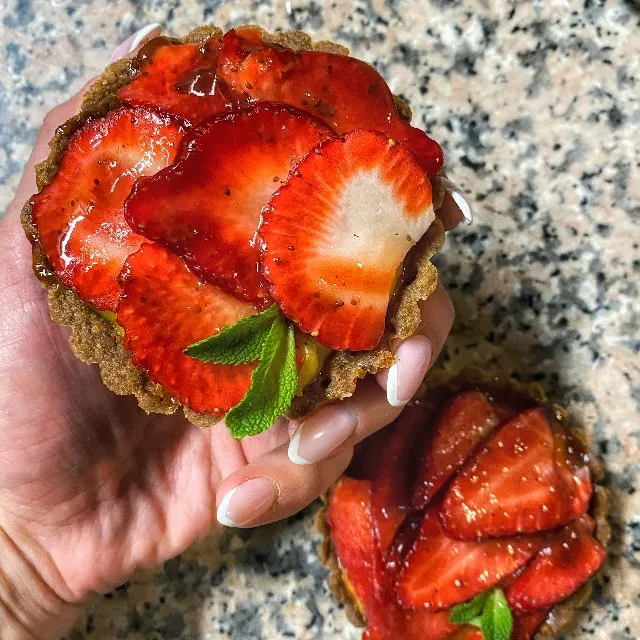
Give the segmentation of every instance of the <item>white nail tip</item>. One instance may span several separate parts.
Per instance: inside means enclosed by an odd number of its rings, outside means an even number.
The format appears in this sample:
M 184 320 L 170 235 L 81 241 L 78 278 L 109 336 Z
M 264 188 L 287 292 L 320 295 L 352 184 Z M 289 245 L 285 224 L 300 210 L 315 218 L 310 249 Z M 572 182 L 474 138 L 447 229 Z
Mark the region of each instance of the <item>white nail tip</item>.
M 451 195 L 454 201 L 460 209 L 467 223 L 471 223 L 473 220 L 473 215 L 471 209 L 469 205 L 460 192 L 456 191 L 451 191 Z
M 160 24 L 156 23 L 153 23 L 139 30 L 135 35 L 130 47 L 129 53 L 136 49 L 140 44 L 153 30 L 162 28 Z
M 230 527 L 239 527 L 238 523 L 235 522 L 226 516 L 229 508 L 230 502 L 238 487 L 235 487 L 226 494 L 220 504 L 217 510 L 217 519 L 219 523 L 225 526 Z
M 398 397 L 398 366 L 397 363 L 391 366 L 388 371 L 387 384 L 387 400 L 391 406 L 397 407 L 401 407 L 407 404 L 407 401 L 401 401 Z
M 302 425 L 296 429 L 296 430 L 290 441 L 288 449 L 288 456 L 291 462 L 297 465 L 307 465 L 312 464 L 308 461 L 298 454 Z

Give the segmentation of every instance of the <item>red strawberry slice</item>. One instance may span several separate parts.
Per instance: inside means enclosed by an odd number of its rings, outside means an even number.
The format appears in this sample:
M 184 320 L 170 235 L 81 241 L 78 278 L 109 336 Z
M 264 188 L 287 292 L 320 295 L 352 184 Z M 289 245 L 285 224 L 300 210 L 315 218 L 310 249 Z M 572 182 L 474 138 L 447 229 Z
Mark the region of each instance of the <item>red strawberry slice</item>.
M 371 505 L 371 482 L 342 477 L 332 491 L 327 514 L 330 527 L 333 546 L 343 571 L 365 610 L 371 637 L 388 639 L 388 631 L 403 621 L 395 601 L 389 599 L 384 576 L 381 572 L 381 563 L 376 559 L 380 556 L 375 543 Z
M 459 627 L 448 621 L 449 611 L 431 613 L 424 611 L 403 612 L 398 615 L 397 626 L 385 633 L 367 627 L 361 639 L 366 640 L 449 640 L 458 639 L 458 635 L 452 635 Z M 478 639 L 473 638 L 473 640 L 482 640 L 482 636 Z M 465 636 L 463 640 L 471 640 Z M 401 611 L 398 607 L 397 611 Z
M 496 584 L 521 567 L 535 554 L 541 543 L 537 538 L 506 538 L 481 542 L 457 540 L 449 536 L 442 525 L 439 515 L 439 504 L 429 508 L 424 516 L 416 543 L 405 559 L 404 565 L 399 571 L 396 588 L 399 601 L 404 608 L 417 609 L 423 607 L 431 611 L 438 611 L 465 601 Z
M 506 596 L 510 606 L 514 611 L 525 613 L 548 608 L 565 599 L 580 588 L 600 568 L 606 557 L 606 552 L 589 532 L 592 527 L 590 519 L 581 519 L 566 526 L 557 534 L 549 545 L 544 547 L 521 574 L 511 584 L 507 590 Z
M 586 512 L 593 489 L 587 464 L 578 465 L 579 460 L 567 458 L 565 436 L 557 426 L 551 427 L 547 412 L 540 407 L 520 414 L 502 427 L 494 434 L 473 460 L 469 461 L 450 486 L 444 498 L 443 511 L 443 522 L 450 533 L 459 538 L 469 539 L 537 532 L 557 527 L 574 519 Z
M 387 637 L 387 640 L 397 640 L 400 638 L 408 640 L 445 640 L 451 638 L 452 633 L 456 632 L 460 627 L 449 622 L 449 610 L 434 613 L 423 610 L 409 612 L 403 611 L 402 613 L 405 619 L 401 627 L 401 631 Z
M 342 477 L 331 492 L 327 513 L 333 546 L 343 571 L 364 608 L 368 626 L 363 635 L 363 640 L 394 640 L 399 637 L 405 640 L 443 640 L 459 627 L 448 622 L 448 612 L 434 614 L 424 611 L 413 612 L 409 615 L 400 609 L 391 590 L 377 588 L 384 580 L 378 572 L 374 557 L 377 552 L 373 530 L 373 519 L 371 511 L 371 485 L 369 481 Z
M 476 627 L 468 625 L 465 625 L 462 629 L 449 638 L 448 640 L 485 640 L 483 635 L 480 629 Z
M 243 29 L 226 33 L 220 53 L 218 73 L 236 94 L 245 93 L 250 100 L 277 102 L 291 105 L 322 118 L 330 127 L 341 134 L 356 129 L 377 130 L 409 148 L 428 175 L 436 175 L 442 167 L 443 153 L 439 145 L 420 130 L 413 127 L 399 117 L 392 93 L 382 77 L 372 66 L 348 56 L 316 51 L 295 52 L 278 46 L 261 43 L 259 30 Z
M 547 618 L 549 612 L 548 610 L 544 610 L 525 615 L 524 616 L 518 615 L 514 616 L 514 626 L 512 634 L 513 640 L 531 640 L 538 629 Z
M 160 37 L 149 41 L 141 50 L 136 59 L 139 69 L 137 76 L 128 84 L 121 88 L 118 93 L 119 98 L 128 104 L 155 107 L 181 118 L 192 124 L 196 124 L 214 115 L 231 110 L 235 100 L 225 83 L 218 78 L 215 72 L 218 61 L 218 53 L 221 42 L 221 37 L 214 37 L 200 44 L 177 44 L 168 38 Z
M 423 512 L 413 512 L 407 515 L 398 528 L 396 533 L 384 557 L 384 567 L 387 572 L 393 578 L 400 568 L 403 566 L 405 557 L 413 547 L 419 534 L 423 517 Z
M 500 422 L 486 396 L 478 391 L 468 391 L 454 396 L 443 408 L 437 421 L 433 427 L 425 449 L 413 500 L 413 508 L 422 510 L 458 470 L 468 457 Z
M 324 345 L 337 350 L 368 350 L 377 346 L 385 328 L 385 318 L 397 271 L 408 250 L 417 242 L 434 220 L 430 182 L 409 152 L 378 133 L 367 131 L 353 131 L 342 138 L 325 141 L 304 157 L 265 209 L 259 232 L 263 242 L 262 262 L 265 275 L 271 284 L 270 292 L 285 314 Z
M 367 608 L 376 602 L 375 583 L 381 577 L 374 574 L 374 562 L 375 548 L 371 507 L 371 482 L 364 480 L 358 480 L 343 476 L 332 490 L 328 506 L 327 517 L 331 530 L 331 538 L 335 553 L 339 559 L 343 571 L 362 604 Z
M 215 334 L 222 328 L 256 312 L 254 307 L 209 284 L 203 284 L 186 266 L 182 259 L 158 244 L 144 244 L 138 252 L 129 257 L 123 270 L 123 291 L 117 314 L 118 324 L 125 330 L 124 346 L 131 353 L 134 365 L 148 370 L 150 377 L 195 412 L 221 414 L 226 412 L 240 401 L 249 387 L 254 364 L 228 365 L 204 363 L 184 354 L 183 350 L 191 344 Z
M 287 175 L 292 165 L 331 132 L 324 124 L 290 108 L 280 106 L 260 105 L 250 110 L 226 115 L 202 125 L 186 135 L 177 160 L 172 166 L 148 179 L 138 181 L 126 205 L 126 217 L 133 228 L 148 238 L 162 243 L 183 257 L 192 269 L 204 279 L 256 304 L 264 303 L 265 293 L 261 276 L 258 270 L 259 252 L 253 242 L 262 209 Z
M 385 557 L 401 524 L 410 510 L 413 480 L 415 472 L 415 454 L 419 439 L 426 429 L 423 411 L 418 407 L 408 407 L 390 428 L 392 432 L 384 452 L 384 459 L 378 468 L 372 487 L 372 509 L 376 539 L 381 555 Z
M 71 137 L 53 180 L 32 198 L 34 222 L 37 228 L 41 247 L 61 282 L 75 290 L 81 298 L 101 310 L 115 310 L 120 292 L 117 277 L 127 256 L 138 249 L 143 239 L 132 231 L 124 219 L 123 204 L 138 176 L 150 175 L 172 163 L 182 132 L 181 128 L 167 116 L 157 114 L 142 108 L 121 108 L 111 112 L 104 118 L 90 121 Z

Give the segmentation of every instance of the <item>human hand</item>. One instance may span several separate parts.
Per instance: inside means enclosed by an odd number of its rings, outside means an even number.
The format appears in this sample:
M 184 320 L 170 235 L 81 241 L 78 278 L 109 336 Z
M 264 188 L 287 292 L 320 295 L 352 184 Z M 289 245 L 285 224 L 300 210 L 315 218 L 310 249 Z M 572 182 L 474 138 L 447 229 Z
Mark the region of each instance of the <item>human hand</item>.
M 419 334 L 396 346 L 398 362 L 391 371 L 362 382 L 353 398 L 322 408 L 302 425 L 281 420 L 263 434 L 236 442 L 221 423 L 205 431 L 192 426 L 182 416 L 146 416 L 131 397 L 117 397 L 103 385 L 96 367 L 89 367 L 75 358 L 68 346 L 68 331 L 49 320 L 45 293 L 32 274 L 30 246 L 21 229 L 18 212 L 35 190 L 34 165 L 46 157 L 55 128 L 79 110 L 82 92 L 47 115 L 14 200 L 0 225 L 0 426 L 0 638 L 58 638 L 71 623 L 79 605 L 91 592 L 102 592 L 124 581 L 134 570 L 153 566 L 179 553 L 218 524 L 249 527 L 284 518 L 300 510 L 328 488 L 348 465 L 355 444 L 394 419 L 415 390 L 443 345 L 454 317 L 451 302 L 441 287 L 422 306 L 424 322 Z M 130 54 L 141 36 L 118 49 L 121 56 Z

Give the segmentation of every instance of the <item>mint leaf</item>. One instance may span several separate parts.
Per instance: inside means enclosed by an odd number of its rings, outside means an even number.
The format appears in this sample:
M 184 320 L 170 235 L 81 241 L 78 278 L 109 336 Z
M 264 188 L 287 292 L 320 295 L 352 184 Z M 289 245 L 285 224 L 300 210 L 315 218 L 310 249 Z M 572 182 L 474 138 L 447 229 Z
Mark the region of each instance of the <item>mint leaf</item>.
M 484 640 L 510 640 L 513 624 L 513 618 L 503 591 L 499 588 L 491 591 L 482 612 L 481 621 L 481 630 Z
M 217 364 L 235 364 L 259 361 L 252 374 L 251 385 L 241 402 L 227 413 L 225 421 L 233 436 L 238 439 L 250 435 L 255 435 L 269 428 L 275 419 L 284 413 L 291 403 L 297 388 L 298 378 L 294 328 L 288 324 L 275 303 L 268 309 L 256 315 L 241 319 L 233 325 L 225 327 L 216 335 L 191 345 L 185 349 L 185 354 L 202 361 Z
M 510 640 L 513 626 L 513 618 L 503 591 L 497 588 L 479 594 L 469 601 L 455 606 L 451 610 L 449 621 L 455 624 L 465 624 L 480 627 L 484 640 Z
M 256 361 L 260 358 L 261 350 L 274 321 L 280 315 L 276 304 L 258 314 L 244 318 L 232 325 L 225 327 L 217 334 L 201 341 L 194 343 L 185 349 L 184 353 L 201 361 L 222 364 L 237 364 Z
M 252 383 L 241 402 L 228 412 L 225 419 L 226 424 L 236 440 L 249 435 L 255 435 L 269 428 L 275 419 L 284 413 L 291 403 L 297 387 L 298 375 L 296 360 L 295 337 L 293 327 L 286 322 L 282 315 L 278 313 L 273 321 L 263 344 L 259 358 L 260 362 L 252 374 Z
M 467 602 L 456 605 L 452 607 L 449 618 L 449 622 L 456 624 L 476 624 L 472 621 L 480 616 L 489 596 L 489 591 L 485 591 Z

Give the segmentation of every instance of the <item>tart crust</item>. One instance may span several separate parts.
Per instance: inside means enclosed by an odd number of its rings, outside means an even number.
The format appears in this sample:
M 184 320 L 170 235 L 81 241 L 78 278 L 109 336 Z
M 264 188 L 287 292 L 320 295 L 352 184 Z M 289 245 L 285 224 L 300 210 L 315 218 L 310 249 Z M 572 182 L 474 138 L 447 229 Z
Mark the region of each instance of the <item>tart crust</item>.
M 34 272 L 48 290 L 50 316 L 56 323 L 71 327 L 70 345 L 75 355 L 84 362 L 99 365 L 104 384 L 117 395 L 134 395 L 143 411 L 171 414 L 182 404 L 149 378 L 148 373 L 135 367 L 123 345 L 121 331 L 116 324 L 82 300 L 69 288 L 60 283 L 41 251 L 36 227 L 33 222 L 31 204 L 27 201 L 22 210 L 21 219 L 24 230 L 32 245 Z M 335 352 L 328 358 L 322 371 L 316 380 L 305 388 L 302 396 L 295 399 L 289 413 L 289 417 L 302 417 L 322 403 L 352 396 L 358 379 L 392 365 L 394 358 L 388 346 L 392 337 L 406 338 L 417 332 L 420 320 L 419 301 L 427 299 L 437 286 L 437 270 L 430 260 L 444 242 L 444 228 L 437 218 L 415 249 L 413 256 L 414 272 L 409 279 L 405 279 L 396 293 L 389 326 L 377 348 L 366 352 Z M 136 58 L 119 60 L 108 66 L 87 91 L 79 113 L 60 126 L 49 144 L 50 156 L 36 167 L 36 183 L 39 191 L 52 180 L 71 136 L 89 120 L 102 117 L 123 104 L 116 93 L 138 74 Z M 313 42 L 308 35 L 300 31 L 279 32 L 272 34 L 260 29 L 264 40 L 296 50 L 316 50 L 345 55 L 350 52 L 345 47 L 327 41 Z M 198 43 L 224 32 L 212 26 L 201 26 L 181 39 L 172 39 L 173 43 Z M 183 410 L 188 420 L 197 426 L 208 427 L 220 421 L 220 416 L 195 413 L 184 405 Z M 408 122 L 411 118 L 411 109 L 401 98 L 394 97 L 400 116 Z M 434 188 L 434 207 L 438 206 L 441 194 Z
M 559 405 L 549 402 L 542 388 L 536 383 L 525 384 L 509 379 L 490 375 L 480 369 L 468 368 L 454 374 L 440 370 L 429 374 L 412 400 L 412 404 L 420 404 L 432 389 L 439 388 L 452 393 L 475 386 L 516 395 L 535 403 L 550 405 L 558 418 L 567 426 L 568 422 L 567 410 Z M 330 537 L 330 527 L 327 516 L 330 491 L 322 497 L 323 504 L 316 515 L 316 526 L 322 538 L 318 551 L 319 559 L 329 570 L 328 586 L 334 598 L 345 606 L 345 611 L 350 622 L 359 627 L 366 627 L 366 618 L 354 593 L 342 571 Z M 551 640 L 567 629 L 583 610 L 584 605 L 590 600 L 594 582 L 600 571 L 582 587 L 568 598 L 554 606 L 534 636 L 534 640 Z M 609 543 L 611 532 L 607 517 L 610 501 L 609 491 L 599 483 L 605 474 L 598 460 L 590 456 L 589 467 L 594 483 L 594 490 L 590 507 L 590 514 L 595 523 L 595 537 L 606 550 Z M 585 446 L 585 450 L 590 451 L 585 431 L 569 425 L 571 431 Z

